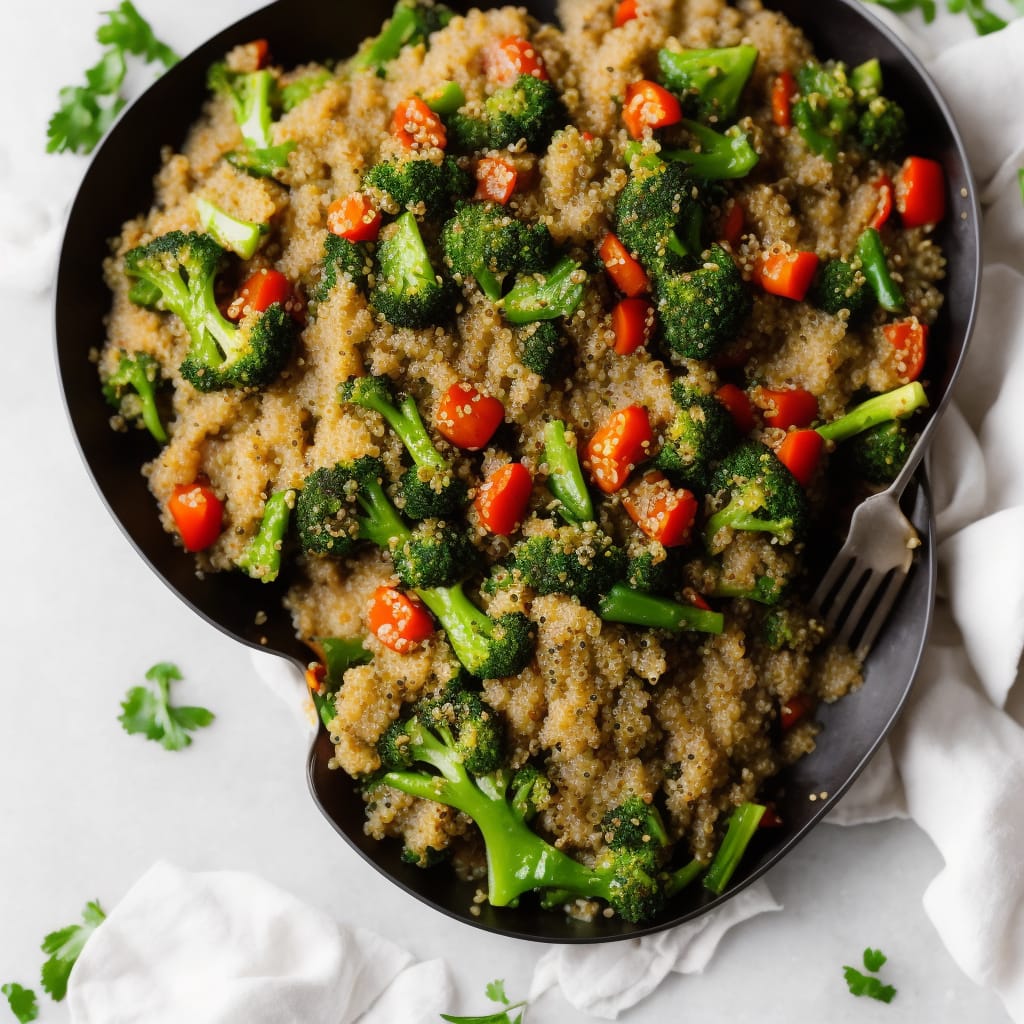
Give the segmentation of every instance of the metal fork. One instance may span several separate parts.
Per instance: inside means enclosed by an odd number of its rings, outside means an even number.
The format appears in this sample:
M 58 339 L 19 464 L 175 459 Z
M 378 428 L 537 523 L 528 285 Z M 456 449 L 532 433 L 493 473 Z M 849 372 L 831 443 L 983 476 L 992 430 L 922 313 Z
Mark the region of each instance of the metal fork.
M 900 508 L 900 499 L 924 454 L 938 418 L 936 411 L 919 438 L 898 477 L 883 491 L 866 499 L 854 512 L 847 538 L 811 598 L 810 606 L 840 642 L 849 645 L 856 639 L 855 653 L 861 660 L 867 655 L 898 597 L 912 565 L 914 550 L 922 545 L 917 530 Z

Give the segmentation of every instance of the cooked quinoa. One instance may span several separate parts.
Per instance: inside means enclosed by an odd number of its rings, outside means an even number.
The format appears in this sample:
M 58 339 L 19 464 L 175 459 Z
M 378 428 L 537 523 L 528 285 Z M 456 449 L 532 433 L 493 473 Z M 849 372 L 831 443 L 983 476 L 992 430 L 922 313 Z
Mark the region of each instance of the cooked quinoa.
M 845 151 L 836 163 L 811 153 L 799 132 L 774 125 L 770 99 L 775 76 L 814 57 L 802 31 L 755 0 L 641 0 L 642 16 L 615 29 L 613 0 L 561 0 L 560 27 L 539 24 L 518 8 L 458 15 L 428 43 L 404 48 L 382 76 L 336 70 L 325 86 L 276 121 L 273 141 L 295 143 L 285 168 L 272 177 L 253 178 L 223 159 L 243 141 L 229 102 L 217 94 L 208 101 L 180 151 L 165 150 L 150 210 L 125 224 L 104 267 L 113 298 L 99 374 L 112 375 L 123 352 L 150 354 L 172 384 L 165 420 L 170 440 L 143 469 L 168 534 L 177 535 L 167 506 L 176 486 L 205 478 L 225 504 L 225 527 L 215 543 L 195 557 L 201 571 L 234 571 L 273 492 L 301 487 L 312 471 L 363 456 L 379 457 L 394 481 L 403 473 L 404 449 L 378 415 L 338 403 L 338 384 L 355 375 L 387 375 L 397 393 L 413 395 L 428 428 L 448 387 L 464 380 L 504 404 L 505 426 L 481 453 L 463 452 L 431 433 L 471 492 L 499 465 L 521 461 L 535 478 L 525 535 L 551 530 L 543 437 L 546 422 L 560 418 L 583 445 L 616 409 L 644 407 L 658 443 L 678 411 L 669 387 L 677 377 L 708 394 L 740 370 L 747 383 L 812 391 L 824 421 L 840 416 L 861 392 L 885 392 L 906 382 L 877 312 L 862 322 L 768 294 L 751 283 L 760 254 L 774 245 L 815 252 L 823 260 L 849 255 L 876 213 L 879 174 L 896 175 L 899 166 Z M 402 153 L 389 125 L 396 104 L 450 79 L 461 86 L 471 111 L 488 95 L 484 57 L 497 38 L 530 39 L 562 96 L 566 125 L 537 153 L 519 144 L 501 154 L 516 167 L 519 185 L 507 208 L 524 222 L 546 224 L 555 243 L 593 270 L 595 249 L 614 226 L 615 202 L 629 179 L 621 102 L 630 83 L 656 77 L 658 49 L 755 45 L 759 54 L 737 122 L 761 157 L 753 174 L 727 183 L 709 218 L 714 229 L 737 202 L 745 214 L 742 238 L 731 250 L 754 302 L 723 361 L 682 360 L 654 342 L 628 356 L 616 355 L 610 316 L 615 293 L 601 270 L 591 272 L 580 307 L 560 325 L 569 352 L 564 371 L 549 384 L 524 366 L 513 327 L 472 281 L 464 281 L 447 324 L 420 329 L 395 328 L 373 309 L 360 286 L 344 276 L 305 321 L 286 369 L 266 388 L 199 392 L 178 373 L 190 340 L 178 317 L 140 307 L 130 300 L 124 254 L 169 231 L 201 231 L 193 199 L 202 195 L 238 218 L 273 225 L 254 258 L 233 263 L 237 282 L 263 267 L 280 271 L 307 295 L 319 285 L 329 205 L 359 188 L 368 167 Z M 468 519 L 483 568 L 467 585 L 487 613 L 523 612 L 537 626 L 536 654 L 517 676 L 483 681 L 482 696 L 504 718 L 510 766 L 539 765 L 553 784 L 553 798 L 534 823 L 556 846 L 587 862 L 602 852 L 601 817 L 631 794 L 659 804 L 673 843 L 704 862 L 712 858 L 731 808 L 759 797 L 782 767 L 814 749 L 816 726 L 810 717 L 781 734 L 779 709 L 804 694 L 832 702 L 861 684 L 860 666 L 850 652 L 827 643 L 821 625 L 803 616 L 798 643 L 773 651 L 759 637 L 764 609 L 745 598 L 714 601 L 726 618 L 722 634 L 670 633 L 609 623 L 574 598 L 514 586 L 489 594 L 474 589 L 521 535 L 495 537 L 469 508 Z M 300 639 L 363 636 L 373 661 L 346 672 L 330 728 L 341 786 L 379 769 L 378 738 L 414 701 L 441 692 L 460 666 L 442 630 L 409 653 L 395 653 L 366 630 L 367 610 L 377 587 L 396 584 L 391 560 L 368 546 L 341 560 L 289 552 L 303 572 L 284 600 Z M 396 837 L 416 856 L 452 848 L 456 869 L 469 878 L 482 875 L 482 848 L 469 819 L 446 806 L 378 787 L 368 805 L 366 831 L 376 838 Z M 784 579 L 798 571 L 802 546 L 774 544 L 768 534 L 738 532 L 718 559 L 705 554 L 698 539 L 686 552 L 676 590 L 708 594 L 721 583 L 747 590 L 764 574 Z M 944 260 L 927 229 L 886 233 L 889 259 L 911 315 L 930 326 L 940 310 Z M 644 546 L 618 492 L 599 501 L 598 525 L 628 551 Z M 235 71 L 253 70 L 254 48 L 242 46 L 226 56 Z M 760 426 L 756 437 L 775 448 L 784 432 Z M 283 86 L 316 68 L 273 71 Z M 819 508 L 827 496 L 815 485 L 810 504 Z

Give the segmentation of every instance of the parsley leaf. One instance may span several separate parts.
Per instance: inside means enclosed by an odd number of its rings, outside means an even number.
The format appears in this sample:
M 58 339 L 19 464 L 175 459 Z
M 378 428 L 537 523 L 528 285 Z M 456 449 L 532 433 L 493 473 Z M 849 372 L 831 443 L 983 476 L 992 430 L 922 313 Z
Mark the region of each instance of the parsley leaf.
M 177 665 L 161 661 L 146 672 L 146 680 L 157 683 L 155 687 L 139 686 L 129 690 L 122 705 L 122 715 L 118 718 L 127 734 L 143 734 L 148 739 L 159 742 L 168 750 L 180 750 L 191 744 L 192 738 L 187 733 L 210 725 L 216 716 L 206 708 L 190 706 L 177 707 L 170 705 L 170 681 L 183 679 Z
M 1006 27 L 1007 21 L 988 8 L 984 0 L 947 0 L 948 11 L 953 14 L 965 13 L 979 35 L 986 35 Z M 933 22 L 936 12 L 936 0 L 870 0 L 898 14 L 908 13 L 916 9 L 920 10 L 926 23 Z M 1017 10 L 1024 14 L 1024 0 L 1009 0 Z
M 883 985 L 879 978 L 872 975 L 865 975 L 855 968 L 846 965 L 843 969 L 845 979 L 851 994 L 855 996 L 866 996 L 889 1004 L 896 993 L 895 987 L 888 985 Z
M 107 22 L 97 30 L 96 38 L 106 49 L 96 64 L 85 72 L 86 84 L 63 88 L 59 94 L 59 107 L 48 123 L 46 152 L 92 152 L 126 103 L 120 92 L 126 73 L 126 55 L 140 56 L 147 63 L 159 63 L 170 68 L 178 59 L 171 49 L 156 39 L 151 28 L 128 0 L 123 0 L 116 10 L 106 12 Z
M 504 988 L 504 983 L 503 979 L 497 979 L 488 983 L 485 989 L 485 993 L 488 999 L 493 1002 L 509 1005 L 510 1000 L 507 997 Z
M 41 983 L 44 990 L 56 1001 L 60 1001 L 65 997 L 70 973 L 88 940 L 95 930 L 105 919 L 105 915 L 98 902 L 94 901 L 86 904 L 82 912 L 83 924 L 72 925 L 49 934 L 43 940 L 41 947 L 43 952 L 49 954 L 49 958 L 43 965 L 41 973 Z
M 7 999 L 11 1011 L 21 1024 L 26 1024 L 37 1019 L 38 1015 L 38 1008 L 34 991 L 27 989 L 16 983 L 10 983 L 0 986 L 0 991 Z
M 520 1024 L 523 1020 L 525 1011 L 518 1013 L 514 1019 L 510 1017 L 511 1012 L 527 1005 L 526 1000 L 511 1005 L 505 992 L 503 979 L 497 979 L 487 984 L 485 994 L 490 1001 L 504 1004 L 506 1009 L 481 1016 L 457 1016 L 446 1014 L 441 1014 L 441 1019 L 452 1024 Z
M 863 962 L 866 969 L 871 972 L 877 973 L 886 962 L 888 958 L 879 950 L 873 950 L 867 947 L 863 954 Z

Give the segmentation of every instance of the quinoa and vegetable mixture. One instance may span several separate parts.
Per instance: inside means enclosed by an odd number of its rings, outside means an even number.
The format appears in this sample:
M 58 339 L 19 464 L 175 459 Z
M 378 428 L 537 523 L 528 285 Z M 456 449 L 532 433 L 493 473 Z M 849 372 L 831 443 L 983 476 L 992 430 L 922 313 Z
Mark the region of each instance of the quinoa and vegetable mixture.
M 316 655 L 307 677 L 335 748 L 338 784 L 362 787 L 370 836 L 402 843 L 409 862 L 479 880 L 496 907 L 534 891 L 548 908 L 648 921 L 691 883 L 722 893 L 755 830 L 777 824 L 769 780 L 815 745 L 814 707 L 860 685 L 860 664 L 803 610 L 811 539 L 901 468 L 924 406 L 928 332 L 940 309 L 944 260 L 930 233 L 946 210 L 940 165 L 906 149 L 906 114 L 886 93 L 881 66 L 819 62 L 800 30 L 756 0 L 562 0 L 558 28 L 512 7 L 460 15 L 428 0 L 401 0 L 377 37 L 334 66 L 277 67 L 266 40 L 235 49 L 209 71 L 210 97 L 180 152 L 166 151 L 150 211 L 125 224 L 105 268 L 114 301 L 99 370 L 117 429 L 148 429 L 156 447 L 144 470 L 168 532 L 196 557 L 198 570 L 248 573 L 254 587 L 279 579 L 296 631 Z

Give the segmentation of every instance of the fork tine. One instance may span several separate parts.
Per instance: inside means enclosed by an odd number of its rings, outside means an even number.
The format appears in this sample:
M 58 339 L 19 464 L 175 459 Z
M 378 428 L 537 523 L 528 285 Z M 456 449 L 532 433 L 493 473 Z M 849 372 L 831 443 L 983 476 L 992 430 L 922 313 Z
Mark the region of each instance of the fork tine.
M 837 591 L 834 600 L 825 617 L 825 623 L 829 631 L 833 631 L 842 613 L 865 576 L 870 574 L 871 570 L 860 567 L 855 559 L 851 564 L 850 571 Z
M 885 585 L 885 589 L 870 619 L 865 627 L 856 651 L 856 656 L 862 659 L 866 657 L 898 597 L 907 578 L 907 572 L 897 569 L 892 574 Z
M 828 597 L 835 588 L 842 580 L 847 572 L 851 571 L 854 563 L 852 559 L 845 559 L 838 557 L 833 561 L 810 600 L 810 606 L 820 614 L 824 614 Z
M 837 636 L 839 642 L 848 645 L 862 623 L 865 615 L 873 600 L 888 577 L 889 572 L 870 571 L 864 579 L 864 583 L 853 605 L 845 616 L 843 624 Z

